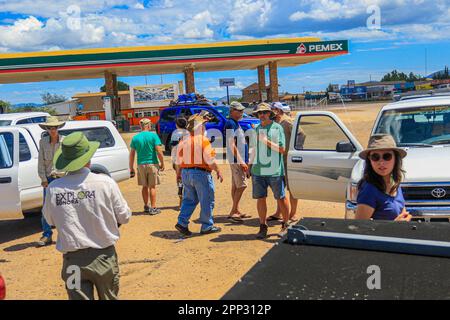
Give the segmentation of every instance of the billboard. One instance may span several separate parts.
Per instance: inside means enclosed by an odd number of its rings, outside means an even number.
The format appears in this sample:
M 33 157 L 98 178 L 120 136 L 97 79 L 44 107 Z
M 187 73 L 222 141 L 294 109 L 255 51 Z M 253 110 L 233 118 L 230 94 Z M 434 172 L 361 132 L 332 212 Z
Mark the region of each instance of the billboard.
M 178 96 L 179 92 L 179 88 L 178 84 L 161 84 L 157 85 L 153 85 L 137 86 L 130 88 L 130 99 L 132 108 L 159 107 L 169 106 L 170 100 L 176 100 Z

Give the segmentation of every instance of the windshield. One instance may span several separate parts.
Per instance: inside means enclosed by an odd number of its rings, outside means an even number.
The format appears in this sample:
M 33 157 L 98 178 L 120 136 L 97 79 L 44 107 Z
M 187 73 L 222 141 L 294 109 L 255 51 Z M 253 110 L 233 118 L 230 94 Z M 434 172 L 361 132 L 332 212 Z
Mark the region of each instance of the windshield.
M 12 121 L 10 120 L 0 120 L 0 127 L 7 126 L 9 126 L 10 125 Z
M 374 133 L 387 133 L 392 135 L 396 141 L 398 146 L 424 146 L 444 144 L 450 144 L 450 106 L 437 106 L 433 107 L 427 107 L 393 110 L 388 110 L 383 112 Z
M 229 107 L 225 106 L 218 106 L 214 108 L 226 118 L 230 117 L 229 116 L 229 112 L 230 113 Z

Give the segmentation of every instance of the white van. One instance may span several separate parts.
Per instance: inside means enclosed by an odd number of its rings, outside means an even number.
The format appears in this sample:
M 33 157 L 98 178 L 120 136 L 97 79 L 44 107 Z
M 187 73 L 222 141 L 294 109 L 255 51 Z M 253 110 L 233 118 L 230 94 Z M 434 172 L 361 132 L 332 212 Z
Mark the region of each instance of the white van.
M 0 219 L 15 219 L 23 217 L 22 212 L 42 207 L 43 192 L 37 170 L 39 141 L 47 133 L 36 124 L 0 127 Z M 128 179 L 130 175 L 129 170 L 129 152 L 126 144 L 113 124 L 108 121 L 68 121 L 59 132 L 64 136 L 76 131 L 81 131 L 87 136 L 88 140 L 101 142 L 100 146 L 92 158 L 92 172 L 108 174 L 117 182 Z
M 45 112 L 25 112 L 21 113 L 12 113 L 0 114 L 0 127 L 8 126 L 12 126 L 21 124 L 40 123 L 46 122 L 46 119 L 51 115 Z

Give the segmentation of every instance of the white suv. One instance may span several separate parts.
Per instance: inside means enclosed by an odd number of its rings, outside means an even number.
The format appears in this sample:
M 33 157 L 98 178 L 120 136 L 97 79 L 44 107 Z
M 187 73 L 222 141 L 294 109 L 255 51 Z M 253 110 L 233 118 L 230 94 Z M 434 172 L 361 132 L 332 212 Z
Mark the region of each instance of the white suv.
M 403 163 L 406 174 L 402 186 L 407 208 L 414 218 L 429 221 L 449 221 L 450 215 L 450 97 L 441 96 L 408 100 L 392 103 L 383 107 L 376 120 L 371 133 L 387 133 L 393 136 L 399 147 L 403 147 L 409 152 Z M 358 156 L 363 147 L 334 113 L 324 111 L 298 112 L 295 124 L 297 131 L 300 125 L 306 136 L 303 146 L 297 143 L 296 134 L 292 135 L 288 159 L 288 173 L 291 190 L 296 198 L 324 201 L 346 202 L 346 218 L 354 218 L 356 207 L 357 189 L 356 185 L 363 175 L 364 163 Z
M 17 125 L 21 124 L 40 123 L 46 122 L 46 119 L 51 115 L 45 112 L 24 112 L 22 113 L 14 113 L 0 114 L 0 127 Z
M 0 127 L 0 219 L 15 219 L 23 217 L 21 212 L 41 207 L 43 191 L 37 169 L 39 140 L 47 133 L 37 124 L 28 124 L 28 125 Z M 60 131 L 61 135 L 67 135 L 75 131 L 82 131 L 90 141 L 98 141 L 102 144 L 93 156 L 91 171 L 98 173 L 103 173 L 109 175 L 118 182 L 129 178 L 129 152 L 126 144 L 113 124 L 108 121 L 68 121 Z

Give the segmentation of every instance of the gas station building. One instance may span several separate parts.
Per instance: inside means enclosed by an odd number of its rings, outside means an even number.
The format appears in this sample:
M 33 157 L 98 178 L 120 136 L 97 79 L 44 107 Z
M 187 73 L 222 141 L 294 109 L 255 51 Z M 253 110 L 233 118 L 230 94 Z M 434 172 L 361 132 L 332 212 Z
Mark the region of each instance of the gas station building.
M 157 46 L 70 50 L 49 52 L 33 52 L 0 54 L 0 84 L 27 82 L 34 82 L 97 78 L 104 78 L 106 87 L 105 95 L 110 97 L 113 117 L 119 116 L 121 110 L 119 94 L 117 87 L 117 77 L 184 73 L 184 90 L 187 94 L 196 92 L 195 79 L 195 72 L 200 72 L 234 70 L 256 70 L 258 77 L 257 97 L 262 101 L 264 92 L 268 92 L 267 101 L 279 101 L 278 84 L 278 67 L 285 67 L 296 66 L 345 54 L 349 52 L 347 40 L 323 41 L 319 38 L 305 37 L 306 38 L 271 39 L 212 43 Z M 266 81 L 266 68 L 268 68 L 269 79 Z

